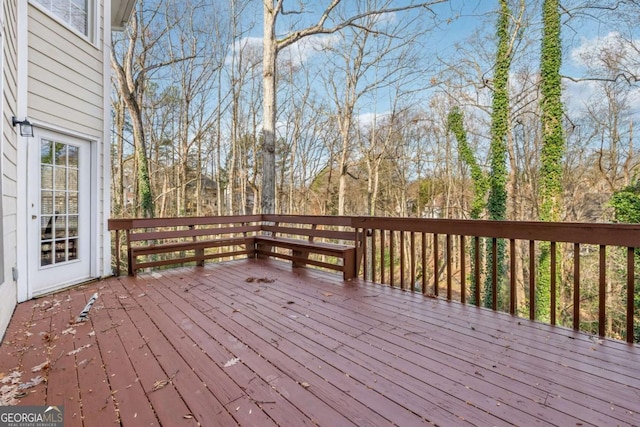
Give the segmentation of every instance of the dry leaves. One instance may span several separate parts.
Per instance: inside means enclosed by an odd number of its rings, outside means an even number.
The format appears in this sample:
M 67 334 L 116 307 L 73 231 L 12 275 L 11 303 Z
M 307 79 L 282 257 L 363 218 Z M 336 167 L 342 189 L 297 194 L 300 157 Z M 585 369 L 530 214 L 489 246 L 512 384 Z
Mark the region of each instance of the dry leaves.
M 85 345 L 67 353 L 68 356 L 76 355 L 77 354 L 83 350 L 87 348 L 91 347 L 91 344 L 87 344 Z
M 252 282 L 263 283 L 271 283 L 275 282 L 275 279 L 271 279 L 266 277 L 262 278 L 248 277 L 248 278 L 244 280 L 248 283 L 254 283 Z
M 222 366 L 225 368 L 227 368 L 236 365 L 241 360 L 238 358 L 233 358 L 229 360 Z
M 31 370 L 33 373 L 48 369 L 50 366 L 50 362 L 51 361 L 47 360 L 46 361 L 38 365 L 34 366 Z
M 151 392 L 154 392 L 163 388 L 169 384 L 173 384 L 172 383 L 173 378 L 177 375 L 178 371 L 176 371 L 176 372 L 169 377 L 170 378 L 155 381 L 152 387 Z
M 26 396 L 25 390 L 36 386 L 46 380 L 43 376 L 38 376 L 25 383 L 21 383 L 21 379 L 22 373 L 19 371 L 14 371 L 9 374 L 1 377 L 0 380 L 1 387 L 0 388 L 0 406 L 14 406 L 19 403 L 17 399 Z

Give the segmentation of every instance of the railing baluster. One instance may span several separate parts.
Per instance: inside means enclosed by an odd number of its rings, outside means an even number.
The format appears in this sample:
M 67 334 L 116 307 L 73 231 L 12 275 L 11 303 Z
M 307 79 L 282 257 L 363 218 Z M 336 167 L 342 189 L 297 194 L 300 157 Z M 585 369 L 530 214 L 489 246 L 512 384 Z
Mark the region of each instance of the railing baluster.
M 385 240 L 386 230 L 381 229 L 380 232 L 380 254 L 381 276 L 381 283 L 384 284 L 385 282 Z
M 390 261 L 389 269 L 390 277 L 390 286 L 393 287 L 395 286 L 395 261 L 394 263 L 395 253 L 394 230 L 389 230 L 389 237 L 390 253 L 389 257 Z
M 498 268 L 497 243 L 497 238 L 493 237 L 492 240 L 492 267 L 491 278 L 492 298 L 492 302 L 491 302 L 493 310 L 497 310 L 497 272 Z
M 410 256 L 410 273 L 411 286 L 410 288 L 412 292 L 416 291 L 415 279 L 416 279 L 415 269 L 416 265 L 416 258 L 415 253 L 416 249 L 415 244 L 415 232 L 412 231 L 410 234 L 410 245 L 411 249 Z
M 461 296 L 461 303 L 464 304 L 466 303 L 466 259 L 465 236 L 460 234 L 460 270 L 461 270 L 460 274 Z
M 474 246 L 475 254 L 474 252 L 475 263 L 474 267 L 475 293 L 474 298 L 475 296 L 475 302 L 474 300 L 476 306 L 480 306 L 481 287 L 480 284 L 480 237 L 475 235 L 474 240 Z
M 438 245 L 438 234 L 433 233 L 433 237 L 434 241 L 433 248 L 434 273 L 434 295 L 437 296 L 439 295 L 439 277 L 438 266 L 439 262 L 438 255 L 439 250 Z
M 119 230 L 115 230 L 115 243 L 114 241 L 116 255 L 115 253 L 116 261 L 116 276 L 119 277 L 120 275 L 120 239 Z
M 556 325 L 557 299 L 557 246 L 556 242 L 551 242 L 550 249 L 550 262 L 551 266 L 550 273 L 550 315 L 550 320 L 552 325 Z
M 400 233 L 400 288 L 404 290 L 405 288 L 405 232 L 401 230 Z
M 378 233 L 378 230 L 372 229 L 371 232 L 371 280 L 375 283 L 377 279 L 376 252 L 376 237 Z
M 629 344 L 634 342 L 634 324 L 635 306 L 634 308 L 635 278 L 634 247 L 628 247 L 627 250 L 627 309 L 626 340 Z
M 446 238 L 446 253 L 447 287 L 447 300 L 451 300 L 452 296 L 452 274 L 451 251 L 451 235 L 447 233 Z
M 510 295 L 509 310 L 510 314 L 515 315 L 517 303 L 516 278 L 516 241 L 512 238 L 510 242 Z
M 574 274 L 573 305 L 574 303 L 573 312 L 573 326 L 574 330 L 580 330 L 580 246 L 578 243 L 574 243 Z
M 367 241 L 368 241 L 369 230 L 364 228 L 356 230 L 358 237 L 362 243 L 360 248 L 362 256 L 361 255 L 362 264 L 363 278 L 367 281 L 369 273 L 368 261 L 369 263 L 368 254 L 368 245 Z M 359 243 L 356 241 L 356 245 Z
M 427 234 L 423 232 L 421 234 L 422 245 L 421 252 L 422 276 L 422 293 L 426 295 L 427 293 L 427 250 L 426 252 L 427 244 Z
M 598 321 L 599 323 L 598 328 L 599 332 L 599 336 L 603 337 L 605 336 L 606 316 L 606 245 L 600 245 L 599 250 L 599 300 Z
M 530 239 L 529 244 L 529 283 L 529 301 L 530 311 L 529 315 L 531 320 L 535 320 L 535 284 L 536 280 L 535 276 L 536 272 L 535 269 L 536 265 L 535 252 L 535 241 Z

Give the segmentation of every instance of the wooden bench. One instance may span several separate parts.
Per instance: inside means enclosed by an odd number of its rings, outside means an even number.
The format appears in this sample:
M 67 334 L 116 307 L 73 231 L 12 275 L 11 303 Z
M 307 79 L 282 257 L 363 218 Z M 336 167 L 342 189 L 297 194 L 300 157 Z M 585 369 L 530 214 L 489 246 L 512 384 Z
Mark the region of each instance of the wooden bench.
M 256 248 L 255 252 L 257 257 L 273 257 L 285 259 L 292 261 L 292 267 L 303 267 L 309 264 L 342 272 L 344 280 L 348 280 L 356 277 L 356 248 L 352 246 L 309 241 L 299 239 L 271 237 L 267 236 L 257 236 L 255 239 Z M 309 258 L 310 253 L 330 256 L 342 259 L 342 264 L 338 264 Z M 274 247 L 292 250 L 290 254 L 274 251 Z
M 203 267 L 205 260 L 244 255 L 254 257 L 255 245 L 253 234 L 260 230 L 260 215 L 238 217 L 204 217 L 139 219 L 110 221 L 110 229 L 116 231 L 116 246 L 119 246 L 118 231 L 125 230 L 127 243 L 128 271 L 129 275 L 134 275 L 141 269 L 194 262 Z M 159 259 L 147 259 L 153 255 L 164 255 Z M 217 252 L 207 252 L 207 249 L 219 248 Z M 140 261 L 141 256 L 148 258 Z M 222 250 L 228 248 L 233 250 Z
M 292 261 L 293 268 L 310 265 L 342 272 L 345 281 L 357 276 L 358 245 L 348 219 L 336 217 L 279 215 L 252 215 L 250 216 L 139 219 L 109 220 L 109 229 L 116 232 L 116 247 L 119 248 L 119 231 L 126 231 L 128 272 L 132 276 L 140 269 L 195 262 L 199 266 L 203 266 L 205 260 L 245 255 L 249 258 L 258 257 L 273 257 Z M 116 274 L 119 274 L 119 250 L 116 250 Z M 217 251 L 206 251 L 215 248 L 221 249 Z M 154 259 L 154 255 L 162 256 Z
M 291 260 L 293 267 L 302 267 L 310 265 L 342 272 L 344 280 L 348 280 L 357 276 L 357 247 L 355 234 L 351 229 L 349 221 L 338 217 L 313 216 L 275 215 L 263 215 L 262 233 L 255 236 L 256 247 L 255 252 L 257 257 L 272 257 Z M 309 257 L 312 254 L 328 256 L 341 260 L 341 263 Z M 331 240 L 331 243 L 317 240 Z M 276 248 L 284 249 L 286 252 L 276 250 Z M 346 244 L 342 242 L 349 242 L 352 244 Z

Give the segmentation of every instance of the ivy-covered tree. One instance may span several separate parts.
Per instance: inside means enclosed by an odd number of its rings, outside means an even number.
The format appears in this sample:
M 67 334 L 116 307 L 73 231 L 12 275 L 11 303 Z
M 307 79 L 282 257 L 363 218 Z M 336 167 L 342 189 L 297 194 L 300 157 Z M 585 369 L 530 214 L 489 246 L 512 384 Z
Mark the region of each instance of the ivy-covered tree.
M 611 198 L 609 204 L 613 207 L 615 220 L 622 223 L 640 223 L 640 180 L 614 193 Z M 635 319 L 634 324 L 634 342 L 640 342 L 640 319 Z M 635 248 L 635 272 L 640 271 L 640 248 Z M 640 287 L 635 287 L 634 301 L 636 309 L 640 308 Z
M 457 141 L 458 150 L 458 154 L 461 160 L 468 166 L 470 170 L 473 188 L 473 202 L 472 200 L 470 215 L 472 219 L 479 219 L 486 206 L 486 196 L 488 189 L 488 180 L 486 175 L 478 163 L 476 157 L 468 143 L 467 138 L 467 133 L 464 127 L 464 117 L 462 112 L 459 107 L 454 107 L 448 115 L 447 122 L 448 130 L 453 133 Z M 475 279 L 475 275 L 470 275 L 470 301 L 475 301 L 476 292 L 478 291 L 478 285 Z M 475 246 L 471 247 L 471 271 L 474 271 L 475 265 Z
M 507 195 L 506 184 L 508 175 L 506 166 L 507 154 L 507 147 L 506 140 L 508 131 L 509 103 L 508 80 L 512 57 L 509 29 L 509 22 L 512 14 L 507 0 L 500 0 L 500 9 L 496 28 L 497 44 L 492 106 L 491 127 L 490 162 L 491 170 L 489 177 L 489 196 L 487 204 L 489 219 L 494 220 L 506 220 L 506 209 Z M 496 250 L 496 268 L 497 280 L 496 294 L 497 308 L 502 306 L 501 295 L 506 272 L 505 256 L 506 252 L 505 241 L 500 239 L 497 243 Z M 493 260 L 493 246 L 487 245 L 486 265 L 487 277 L 485 282 L 483 296 L 483 306 L 492 308 L 494 299 L 492 282 Z
M 562 124 L 563 110 L 561 99 L 562 92 L 560 71 L 562 54 L 559 0 L 543 0 L 543 31 L 541 53 L 541 105 L 542 146 L 539 195 L 540 210 L 539 214 L 542 221 L 557 221 L 561 220 L 562 200 L 562 162 L 565 151 L 565 143 Z M 551 291 L 550 244 L 541 244 L 538 266 L 538 280 L 535 296 L 535 310 L 536 318 L 543 321 L 550 321 Z

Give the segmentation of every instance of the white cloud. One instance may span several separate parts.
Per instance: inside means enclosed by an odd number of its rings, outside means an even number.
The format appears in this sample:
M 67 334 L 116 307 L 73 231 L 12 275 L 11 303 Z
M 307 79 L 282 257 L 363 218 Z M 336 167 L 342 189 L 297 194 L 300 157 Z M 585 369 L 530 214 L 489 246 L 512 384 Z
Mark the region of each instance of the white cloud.
M 595 73 L 600 77 L 604 77 L 615 76 L 622 73 L 628 77 L 632 75 L 636 76 L 640 75 L 640 40 L 629 39 L 625 38 L 618 32 L 610 32 L 606 36 L 589 39 L 583 39 L 580 45 L 571 51 L 570 56 L 573 66 L 591 73 Z
M 280 52 L 279 57 L 283 60 L 290 61 L 295 65 L 299 65 L 307 62 L 310 58 L 336 43 L 339 38 L 339 35 L 333 34 L 331 35 L 318 35 L 304 38 L 286 48 Z

